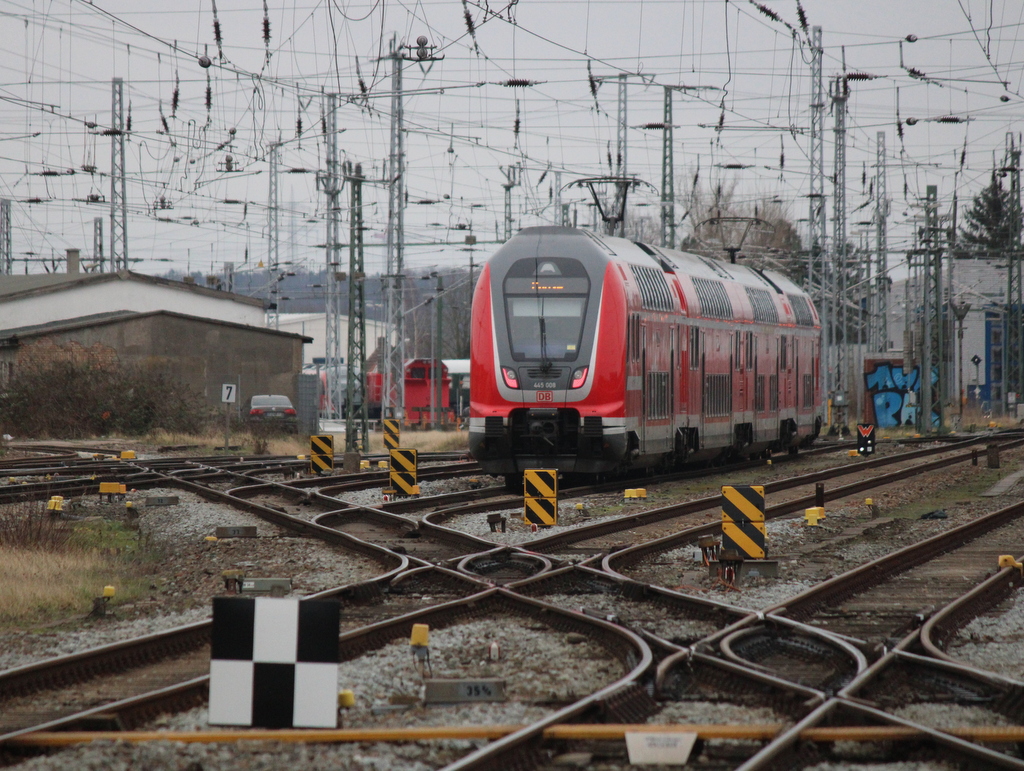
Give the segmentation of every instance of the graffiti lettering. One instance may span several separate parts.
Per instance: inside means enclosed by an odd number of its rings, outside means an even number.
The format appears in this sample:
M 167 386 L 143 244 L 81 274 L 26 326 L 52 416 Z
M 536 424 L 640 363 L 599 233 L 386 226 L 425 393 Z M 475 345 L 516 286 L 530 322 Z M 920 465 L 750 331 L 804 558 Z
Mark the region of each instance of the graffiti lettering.
M 917 366 L 909 373 L 904 373 L 902 367 L 898 365 L 894 367 L 890 362 L 875 363 L 873 370 L 865 372 L 864 377 L 870 404 L 874 413 L 871 422 L 882 428 L 912 425 L 916 425 L 918 394 L 920 387 L 920 370 Z

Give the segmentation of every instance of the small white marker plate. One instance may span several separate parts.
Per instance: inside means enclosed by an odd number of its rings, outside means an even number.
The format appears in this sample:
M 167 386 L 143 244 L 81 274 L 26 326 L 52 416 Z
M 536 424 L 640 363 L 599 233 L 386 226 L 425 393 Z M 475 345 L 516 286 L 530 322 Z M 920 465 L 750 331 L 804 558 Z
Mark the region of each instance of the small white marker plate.
M 630 764 L 679 765 L 686 764 L 697 738 L 697 734 L 684 732 L 670 733 L 627 732 L 625 736 Z

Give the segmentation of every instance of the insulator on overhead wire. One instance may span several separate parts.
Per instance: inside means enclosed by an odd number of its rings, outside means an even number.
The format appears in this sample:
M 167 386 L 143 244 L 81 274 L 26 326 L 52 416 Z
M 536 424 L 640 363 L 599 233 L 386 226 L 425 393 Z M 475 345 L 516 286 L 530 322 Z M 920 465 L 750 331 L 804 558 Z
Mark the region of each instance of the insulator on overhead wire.
M 808 31 L 808 21 L 804 10 L 801 3 L 797 0 L 797 10 L 798 18 L 802 29 L 806 34 Z
M 130 133 L 132 130 L 132 123 L 131 102 L 129 102 L 129 105 L 126 120 L 126 132 Z
M 212 108 L 212 85 L 208 74 L 207 76 L 207 84 L 205 98 L 205 105 L 208 113 Z
M 763 14 L 774 21 L 781 23 L 784 23 L 779 15 L 771 9 L 760 3 L 754 2 L 751 0 L 752 4 Z
M 171 108 L 171 116 L 175 118 L 180 98 L 180 90 L 178 73 L 176 69 L 175 76 L 175 85 L 172 93 Z
M 303 124 L 301 114 L 297 116 L 296 123 L 296 138 L 301 137 L 303 129 Z

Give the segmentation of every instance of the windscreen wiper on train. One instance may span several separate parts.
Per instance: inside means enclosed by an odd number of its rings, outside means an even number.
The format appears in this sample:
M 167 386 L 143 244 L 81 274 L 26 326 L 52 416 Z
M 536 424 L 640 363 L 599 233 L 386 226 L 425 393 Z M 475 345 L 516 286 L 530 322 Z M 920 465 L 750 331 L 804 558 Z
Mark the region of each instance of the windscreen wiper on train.
M 546 321 L 544 316 L 540 314 L 539 321 L 541 344 L 541 367 L 542 371 L 547 372 L 551 366 L 547 356 L 546 343 Z

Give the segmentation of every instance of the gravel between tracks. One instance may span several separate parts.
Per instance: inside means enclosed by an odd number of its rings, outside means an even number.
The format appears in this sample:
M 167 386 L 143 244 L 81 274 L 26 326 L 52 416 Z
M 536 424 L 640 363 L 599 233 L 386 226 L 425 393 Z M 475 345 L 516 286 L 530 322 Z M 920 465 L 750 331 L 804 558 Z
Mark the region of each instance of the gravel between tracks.
M 990 613 L 977 617 L 961 629 L 948 648 L 949 655 L 962 662 L 1020 680 L 1024 678 L 1024 595 L 1018 594 L 997 605 Z
M 221 571 L 240 568 L 249 576 L 290 577 L 296 595 L 367 580 L 386 571 L 386 567 L 361 555 L 334 548 L 316 540 L 290 535 L 283 529 L 223 504 L 211 503 L 191 493 L 174 489 L 158 489 L 128 496 L 139 506 L 137 523 L 143 538 L 160 557 L 138 564 L 139 577 L 149 579 L 149 595 L 133 602 L 112 605 L 112 615 L 104 619 L 74 618 L 42 630 L 14 631 L 0 635 L 0 670 L 159 631 L 209 617 L 212 597 L 225 591 Z M 256 525 L 259 537 L 204 541 L 219 526 L 249 526 Z M 178 496 L 180 504 L 166 507 L 141 507 L 142 498 L 156 495 Z M 121 508 L 90 503 L 77 509 L 79 514 L 121 515 Z

